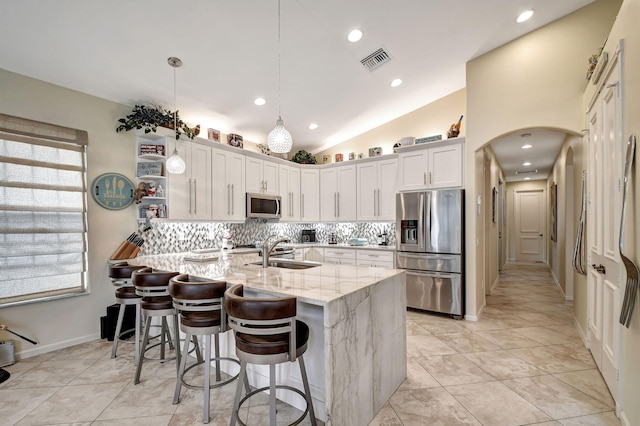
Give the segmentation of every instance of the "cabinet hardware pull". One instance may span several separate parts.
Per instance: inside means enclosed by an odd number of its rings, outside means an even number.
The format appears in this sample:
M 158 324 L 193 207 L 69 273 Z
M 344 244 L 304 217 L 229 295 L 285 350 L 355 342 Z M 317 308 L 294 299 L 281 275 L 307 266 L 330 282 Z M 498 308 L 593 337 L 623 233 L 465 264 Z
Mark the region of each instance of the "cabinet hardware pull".
M 432 172 L 429 172 L 429 184 L 431 185 L 433 184 L 432 177 Z
M 423 182 L 425 186 L 427 184 L 426 175 L 426 171 L 423 175 Z
M 192 195 L 191 182 L 191 178 L 189 178 L 188 181 L 189 202 L 189 214 L 192 214 L 192 208 L 191 210 L 192 202 Z
M 232 215 L 235 214 L 235 208 L 234 203 L 235 199 L 234 188 L 234 184 L 231 184 L 231 213 Z
M 304 193 L 302 193 L 301 196 L 301 215 L 300 213 L 301 218 L 304 218 L 304 214 L 305 210 L 304 205 Z
M 227 214 L 228 216 L 231 215 L 231 209 L 230 211 L 231 206 L 230 197 L 230 189 L 231 185 L 229 184 L 227 184 L 227 205 L 228 203 Z
M 193 214 L 197 215 L 197 179 L 195 179 L 194 178 L 193 183 L 194 205 L 194 209 Z

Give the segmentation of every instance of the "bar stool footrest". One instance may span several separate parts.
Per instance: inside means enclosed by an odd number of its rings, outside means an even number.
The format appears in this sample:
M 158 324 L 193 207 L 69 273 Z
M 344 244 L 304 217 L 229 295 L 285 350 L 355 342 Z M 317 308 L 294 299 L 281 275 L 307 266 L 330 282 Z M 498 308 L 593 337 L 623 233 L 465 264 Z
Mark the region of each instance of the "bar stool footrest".
M 292 391 L 298 394 L 305 400 L 306 404 L 305 410 L 301 416 L 293 422 L 285 426 L 293 426 L 297 425 L 303 421 L 309 411 L 309 405 L 307 401 L 305 393 L 298 389 L 290 386 L 284 385 L 276 385 L 275 388 L 278 389 L 283 389 Z M 240 411 L 240 407 L 242 407 L 243 403 L 256 394 L 271 389 L 269 386 L 266 386 L 252 391 L 245 395 L 240 401 L 238 407 L 238 412 Z M 243 426 L 248 426 L 237 416 L 237 423 Z
M 185 381 L 184 376 L 192 369 L 196 367 L 205 363 L 205 361 L 197 362 L 193 364 L 186 368 L 182 376 L 182 385 L 190 389 L 195 389 L 199 390 L 204 389 L 204 386 L 192 385 Z M 223 386 L 236 380 L 239 376 L 239 372 L 235 375 L 226 380 L 222 381 L 217 381 L 212 384 L 210 384 L 209 388 L 212 389 Z M 220 357 L 216 358 L 212 358 L 211 362 L 218 360 L 223 360 L 233 362 L 240 365 L 240 361 L 236 359 L 227 357 Z

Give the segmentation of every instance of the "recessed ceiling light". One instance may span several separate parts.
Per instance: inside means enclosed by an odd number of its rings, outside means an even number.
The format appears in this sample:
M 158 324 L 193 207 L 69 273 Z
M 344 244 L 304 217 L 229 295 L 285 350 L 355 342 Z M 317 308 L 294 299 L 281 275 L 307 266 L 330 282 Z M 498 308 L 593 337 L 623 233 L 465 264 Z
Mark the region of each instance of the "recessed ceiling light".
M 259 97 L 254 100 L 254 104 L 260 106 L 264 105 L 266 104 L 266 100 L 263 98 Z
M 353 43 L 357 42 L 361 40 L 363 36 L 363 32 L 362 31 L 358 29 L 354 29 L 349 33 L 347 38 L 349 42 Z
M 533 163 L 529 162 L 525 162 L 524 164 L 523 162 L 523 166 L 529 166 Z
M 524 180 L 529 180 L 532 178 L 529 177 L 525 177 Z
M 522 149 L 528 149 L 532 148 L 532 145 L 530 144 L 526 144 L 522 146 Z
M 522 23 L 528 20 L 533 16 L 534 12 L 532 10 L 528 10 L 524 12 L 523 12 L 518 16 L 517 21 L 518 23 Z
M 392 80 L 390 84 L 391 87 L 396 87 L 402 84 L 402 80 L 398 78 L 397 78 L 393 80 Z
M 314 123 L 311 123 L 309 126 L 310 131 L 311 130 L 314 130 L 318 128 L 318 124 Z

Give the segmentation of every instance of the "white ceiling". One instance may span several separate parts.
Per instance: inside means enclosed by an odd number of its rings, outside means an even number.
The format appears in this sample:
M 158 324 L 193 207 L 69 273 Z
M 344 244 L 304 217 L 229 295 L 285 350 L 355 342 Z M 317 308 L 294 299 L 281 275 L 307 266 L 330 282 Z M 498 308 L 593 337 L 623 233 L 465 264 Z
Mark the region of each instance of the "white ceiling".
M 125 104 L 156 103 L 173 110 L 173 70 L 166 62 L 169 55 L 181 58 L 184 64 L 177 72 L 177 105 L 184 120 L 230 133 L 239 133 L 252 142 L 264 142 L 278 115 L 278 81 L 277 0 L 194 0 L 190 1 L 150 0 L 57 0 L 0 0 L 0 66 L 4 69 Z M 281 113 L 294 141 L 294 148 L 316 152 L 371 129 L 465 87 L 465 62 L 588 4 L 595 0 L 322 0 L 281 0 Z M 393 60 L 370 73 L 360 64 L 360 60 L 382 46 Z M 349 29 L 362 28 L 365 37 L 356 45 L 345 41 Z M 533 8 L 536 15 L 523 25 L 514 22 L 520 11 Z M 252 103 L 257 96 L 264 97 L 268 103 L 260 108 Z M 397 88 L 390 88 L 389 81 L 399 77 L 405 82 Z M 314 131 L 307 128 L 313 121 L 320 126 Z
M 553 130 L 543 129 L 527 129 L 495 140 L 490 144 L 504 173 L 507 182 L 520 181 L 527 179 L 534 180 L 547 179 L 553 165 L 567 134 Z M 529 149 L 522 149 L 522 145 L 532 145 Z M 524 162 L 529 162 L 532 164 L 525 167 Z

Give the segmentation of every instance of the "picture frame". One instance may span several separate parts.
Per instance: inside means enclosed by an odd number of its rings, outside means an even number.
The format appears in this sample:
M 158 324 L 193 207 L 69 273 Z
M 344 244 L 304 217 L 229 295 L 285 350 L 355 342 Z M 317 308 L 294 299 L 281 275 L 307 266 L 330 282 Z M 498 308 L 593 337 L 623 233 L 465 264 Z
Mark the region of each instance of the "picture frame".
M 492 209 L 492 222 L 496 223 L 497 221 L 497 208 L 496 210 L 497 202 L 497 191 L 496 187 L 492 187 L 492 195 L 491 199 L 492 205 L 491 203 Z
M 227 142 L 230 146 L 238 148 L 243 148 L 243 138 L 241 135 L 235 134 L 228 134 L 227 137 Z
M 214 142 L 219 143 L 221 142 L 221 134 L 219 130 L 211 128 L 207 128 L 207 136 L 208 140 L 210 140 Z
M 555 182 L 551 184 L 550 191 L 550 227 L 551 239 L 553 242 L 557 242 L 557 185 Z
M 163 162 L 141 162 L 143 161 L 137 163 L 137 170 L 136 177 L 151 176 L 163 176 Z

